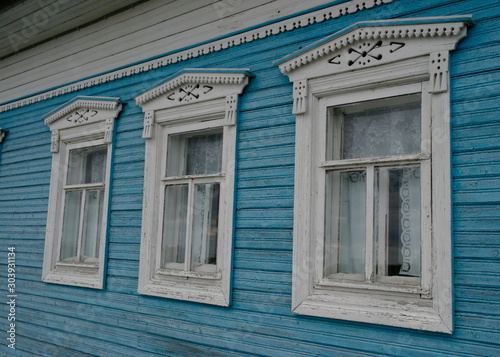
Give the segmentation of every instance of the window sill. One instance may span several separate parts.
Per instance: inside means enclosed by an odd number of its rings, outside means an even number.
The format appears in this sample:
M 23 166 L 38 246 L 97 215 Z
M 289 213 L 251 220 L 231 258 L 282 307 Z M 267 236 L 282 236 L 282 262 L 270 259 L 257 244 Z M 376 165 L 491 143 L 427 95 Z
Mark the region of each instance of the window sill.
M 393 293 L 409 294 L 430 295 L 430 291 L 415 284 L 393 284 L 380 282 L 378 283 L 372 283 L 364 281 L 346 280 L 321 279 L 315 287 L 315 288 L 320 289 L 338 288 L 342 289 L 368 290 L 365 292 L 371 291 Z
M 145 284 L 139 286 L 138 293 L 141 294 L 188 301 L 208 304 L 220 306 L 229 306 L 229 300 L 225 295 L 221 287 L 221 281 L 212 279 L 197 278 L 185 276 L 161 276 L 157 274 L 154 278 L 149 281 Z
M 194 279 L 213 280 L 221 280 L 221 274 L 219 273 L 201 272 L 173 270 L 162 269 L 157 271 L 157 277 L 162 280 L 162 276 L 168 277 L 172 276 L 173 277 L 178 277 Z
M 314 289 L 313 293 L 308 296 L 293 309 L 293 314 L 304 315 L 383 325 L 452 334 L 452 330 L 443 320 L 433 306 L 433 301 L 429 299 L 422 299 L 415 297 L 392 297 L 387 295 L 375 294 L 371 291 L 364 293 L 337 291 L 336 292 Z
M 56 268 L 43 277 L 43 282 L 57 284 L 81 287 L 97 289 L 103 289 L 103 281 L 100 277 L 99 270 L 94 267 L 92 268 L 78 267 L 78 269 L 60 269 Z

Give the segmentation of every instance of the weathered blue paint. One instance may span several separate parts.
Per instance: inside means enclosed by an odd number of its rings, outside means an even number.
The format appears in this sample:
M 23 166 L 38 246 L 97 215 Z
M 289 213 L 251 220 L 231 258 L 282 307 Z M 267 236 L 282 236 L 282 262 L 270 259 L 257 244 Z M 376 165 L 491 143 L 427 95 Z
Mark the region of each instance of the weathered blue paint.
M 6 347 L 6 332 L 0 332 L 0 355 L 9 356 L 300 356 L 497 356 L 500 350 L 500 289 L 499 270 L 500 233 L 500 88 L 498 19 L 500 8 L 490 1 L 468 0 L 456 1 L 446 0 L 410 1 L 402 0 L 373 9 L 331 20 L 111 82 L 9 111 L 0 114 L 0 127 L 10 132 L 1 147 L 0 182 L 0 245 L 1 295 L 6 296 L 6 247 L 16 246 L 17 282 L 16 353 Z M 272 63 L 287 54 L 358 22 L 429 16 L 459 15 L 472 14 L 475 24 L 451 54 L 453 229 L 455 333 L 451 336 L 382 326 L 292 315 L 290 310 L 291 292 L 295 118 L 292 114 L 292 86 Z M 241 96 L 238 131 L 233 299 L 232 307 L 226 308 L 137 295 L 144 167 L 143 113 L 133 100 L 136 95 L 184 68 L 250 68 L 254 76 Z M 114 158 L 111 193 L 106 287 L 103 291 L 42 283 L 41 279 L 51 164 L 50 133 L 41 118 L 77 95 L 118 97 L 125 105 L 115 125 Z M 3 304 L 0 313 L 0 331 L 7 331 L 7 305 Z

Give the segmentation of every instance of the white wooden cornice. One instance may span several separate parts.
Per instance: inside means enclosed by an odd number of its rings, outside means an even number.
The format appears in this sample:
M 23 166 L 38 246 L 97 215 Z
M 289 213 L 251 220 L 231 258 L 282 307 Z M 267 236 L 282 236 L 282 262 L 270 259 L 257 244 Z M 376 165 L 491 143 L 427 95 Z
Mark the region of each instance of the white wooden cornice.
M 170 109 L 185 114 L 186 106 L 195 106 L 203 113 L 211 113 L 216 101 L 224 100 L 225 124 L 231 126 L 236 124 L 236 117 L 238 109 L 238 97 L 248 83 L 251 76 L 249 69 L 226 69 L 214 68 L 200 69 L 185 69 L 159 83 L 155 87 L 136 97 L 136 102 L 142 109 L 144 113 L 144 128 L 142 138 L 151 139 L 154 134 L 155 111 Z
M 254 28 L 198 45 L 193 46 L 187 49 L 176 51 L 154 59 L 146 61 L 67 85 L 19 100 L 0 105 L 0 113 L 77 91 L 152 70 L 204 55 L 209 54 L 261 39 L 302 28 L 317 23 L 327 21 L 385 4 L 393 2 L 397 0 L 351 0 L 291 17 Z
M 102 132 L 104 132 L 104 142 L 111 143 L 114 126 L 114 122 L 122 108 L 119 98 L 107 97 L 97 97 L 79 96 L 50 112 L 43 117 L 45 123 L 51 130 L 51 152 L 56 154 L 59 150 L 60 130 L 64 129 L 75 128 L 86 125 L 93 124 L 97 124 L 102 126 Z
M 229 94 L 240 94 L 248 82 L 249 73 L 249 69 L 185 69 L 134 99 L 139 106 L 146 107 L 147 103 L 161 96 L 166 95 L 160 106 L 163 108 L 189 103 L 195 101 L 203 100 L 226 96 Z
M 80 124 L 86 122 L 91 118 L 93 118 L 100 113 L 102 114 L 109 111 L 114 112 L 113 116 L 115 117 L 121 109 L 119 98 L 105 97 L 95 97 L 79 96 L 49 113 L 44 116 L 45 125 L 50 125 L 62 118 L 68 116 L 69 113 L 77 112 L 82 109 L 90 111 L 88 115 L 75 116 L 75 115 L 67 117 L 66 121 L 76 124 Z
M 466 35 L 467 26 L 471 24 L 471 16 L 460 16 L 404 19 L 362 22 L 356 24 L 313 43 L 275 62 L 283 74 L 287 75 L 294 84 L 294 99 L 293 114 L 303 114 L 307 109 L 308 81 L 312 79 L 404 60 L 424 56 L 429 56 L 429 73 L 431 84 L 431 92 L 440 92 L 447 91 L 448 85 L 449 51 L 455 49 L 457 43 Z

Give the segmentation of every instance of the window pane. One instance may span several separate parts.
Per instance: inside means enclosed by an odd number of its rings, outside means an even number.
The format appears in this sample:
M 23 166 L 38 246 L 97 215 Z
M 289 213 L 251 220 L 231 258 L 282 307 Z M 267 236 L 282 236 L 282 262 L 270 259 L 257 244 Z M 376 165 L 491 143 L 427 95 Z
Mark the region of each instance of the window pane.
M 420 276 L 420 232 L 421 228 L 420 207 L 420 167 L 406 167 L 404 168 L 379 168 L 377 178 L 378 188 L 377 201 L 378 243 L 379 275 L 394 276 L 411 276 L 416 277 Z
M 162 259 L 162 267 L 169 263 L 184 263 L 185 259 L 186 237 L 187 201 L 188 203 L 188 184 L 182 185 L 174 185 L 166 186 L 165 191 L 165 204 L 164 211 L 163 234 Z
M 334 171 L 327 173 L 326 235 L 325 240 L 325 276 L 335 273 L 364 274 L 365 264 L 366 207 L 366 171 L 362 170 L 344 172 Z
M 98 258 L 99 252 L 99 242 L 101 233 L 102 217 L 102 211 L 104 196 L 104 190 L 91 190 L 86 192 L 86 201 L 85 214 L 83 222 L 83 232 L 82 241 L 83 259 L 90 258 Z
M 199 266 L 203 270 L 215 271 L 217 252 L 218 221 L 219 211 L 219 183 L 211 183 L 207 184 L 194 184 L 193 229 L 192 254 L 192 269 L 196 271 Z M 212 268 L 203 265 L 213 265 Z
M 82 191 L 68 191 L 65 195 L 65 200 L 62 233 L 61 242 L 60 261 L 77 261 L 78 242 L 80 218 Z
M 421 130 L 421 108 L 419 96 L 411 95 L 388 99 L 364 102 L 338 108 L 342 114 L 337 114 L 334 120 L 343 120 L 342 125 L 329 125 L 333 128 L 340 128 L 342 132 L 342 145 L 328 145 L 330 150 L 340 150 L 339 154 L 329 153 L 329 159 L 336 158 L 345 159 L 412 154 L 420 152 Z M 329 133 L 330 140 L 335 140 L 334 133 Z
M 167 158 L 167 176 L 197 175 L 217 173 L 221 171 L 222 157 L 222 132 L 217 132 L 205 133 L 190 134 L 170 135 L 168 139 Z
M 71 185 L 76 184 L 83 184 L 104 182 L 105 176 L 106 162 L 107 150 L 106 146 L 97 146 L 99 147 L 94 147 L 70 150 L 69 156 L 68 167 L 67 184 Z

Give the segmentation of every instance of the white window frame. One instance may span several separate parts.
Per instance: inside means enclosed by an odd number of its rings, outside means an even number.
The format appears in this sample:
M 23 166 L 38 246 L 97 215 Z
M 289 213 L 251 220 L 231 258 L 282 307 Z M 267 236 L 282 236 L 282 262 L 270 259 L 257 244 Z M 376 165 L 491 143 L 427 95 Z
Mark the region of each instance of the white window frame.
M 318 150 L 317 155 L 323 157 L 316 170 L 317 174 L 316 179 L 317 184 L 313 199 L 317 206 L 313 208 L 316 212 L 321 212 L 326 204 L 326 172 L 333 170 L 365 170 L 367 178 L 366 210 L 365 268 L 363 281 L 348 280 L 340 273 L 337 279 L 325 278 L 322 269 L 317 269 L 315 278 L 319 286 L 332 287 L 356 288 L 414 294 L 430 296 L 430 278 L 428 271 L 422 270 L 420 279 L 416 278 L 395 277 L 375 277 L 376 258 L 375 205 L 374 201 L 375 195 L 374 189 L 376 168 L 417 165 L 421 168 L 421 252 L 422 266 L 430 266 L 431 262 L 427 259 L 432 255 L 430 243 L 431 239 L 431 191 L 431 144 L 430 94 L 428 90 L 428 82 L 420 82 L 406 85 L 397 85 L 393 87 L 372 88 L 351 93 L 338 93 L 334 96 L 320 98 L 318 104 L 317 125 L 314 129 L 313 137 L 318 138 L 317 146 Z M 411 94 L 421 94 L 421 148 L 420 153 L 397 156 L 376 157 L 336 160 L 326 160 L 327 144 L 327 136 L 322 134 L 321 130 L 327 127 L 329 108 L 358 103 L 362 106 L 363 102 L 396 97 Z M 324 251 L 324 240 L 318 237 L 325 237 L 325 214 L 317 214 L 314 223 L 317 228 L 317 243 L 318 247 L 315 259 L 319 268 L 324 266 L 324 254 L 318 254 Z M 419 285 L 414 284 L 414 280 L 420 280 Z M 389 283 L 384 285 L 383 280 Z
M 231 302 L 231 282 L 233 235 L 235 161 L 236 147 L 236 123 L 238 96 L 247 84 L 249 76 L 247 69 L 185 69 L 154 88 L 137 97 L 136 101 L 142 108 L 145 113 L 143 138 L 146 138 L 144 196 L 138 293 L 142 294 L 223 306 L 229 306 Z M 178 180 L 182 181 L 216 179 L 220 182 L 219 212 L 216 272 L 191 271 L 187 267 L 191 259 L 186 259 L 186 268 L 182 270 L 161 268 L 161 245 L 162 241 L 165 182 L 177 178 L 165 178 L 168 135 L 203 131 L 211 129 L 222 129 L 223 136 L 221 173 L 216 175 L 198 175 L 191 177 L 184 176 Z M 190 249 L 186 243 L 186 250 Z
M 293 112 L 296 116 L 296 144 L 292 311 L 299 314 L 447 333 L 453 332 L 451 232 L 450 126 L 450 100 L 448 70 L 449 51 L 454 49 L 457 42 L 465 36 L 469 17 L 453 17 L 378 21 L 357 24 L 286 57 L 277 63 L 294 84 L 294 101 Z M 420 162 L 425 173 L 421 182 L 422 192 L 421 285 L 401 284 L 386 284 L 370 279 L 374 266 L 374 243 L 373 222 L 367 222 L 367 236 L 373 236 L 367 243 L 365 281 L 324 278 L 323 271 L 325 228 L 325 173 L 327 168 L 389 166 L 394 158 L 401 163 Z M 422 100 L 422 152 L 414 156 L 326 161 L 326 125 L 328 107 L 420 92 Z M 374 192 L 367 192 L 367 214 L 372 217 L 373 206 L 368 197 Z
M 98 289 L 104 289 L 107 236 L 109 195 L 112 155 L 112 145 L 114 122 L 122 108 L 118 98 L 79 96 L 44 116 L 45 123 L 51 129 L 51 141 L 52 163 L 49 199 L 42 279 L 44 282 Z M 69 263 L 60 261 L 60 255 L 65 193 L 69 187 L 73 188 L 77 186 L 81 188 L 85 186 L 104 188 L 104 192 L 99 244 L 98 248 L 99 256 L 95 262 L 81 262 Z M 106 166 L 106 175 L 103 183 L 96 185 L 66 185 L 70 150 L 105 145 L 107 149 Z

